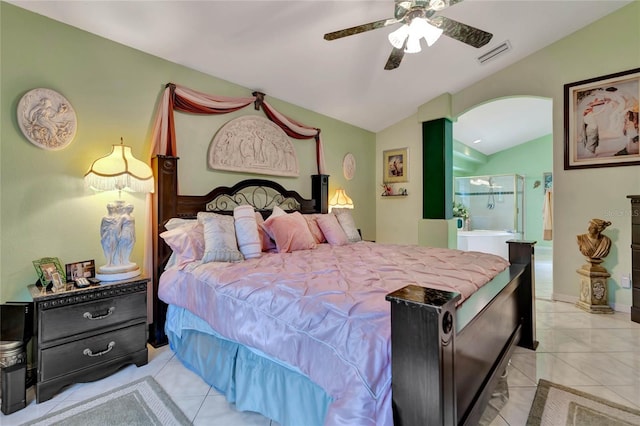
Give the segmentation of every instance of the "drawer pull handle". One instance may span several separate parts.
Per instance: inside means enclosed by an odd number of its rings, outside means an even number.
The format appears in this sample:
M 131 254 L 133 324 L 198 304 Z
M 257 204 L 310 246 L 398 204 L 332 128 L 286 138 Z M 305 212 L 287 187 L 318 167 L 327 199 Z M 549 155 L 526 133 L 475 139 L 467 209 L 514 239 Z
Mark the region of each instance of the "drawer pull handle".
M 88 319 L 91 320 L 100 320 L 108 317 L 114 313 L 115 309 L 115 307 L 110 307 L 106 313 L 107 314 L 96 316 L 94 317 L 92 313 L 86 311 L 83 315 L 83 317 Z
M 106 350 L 102 351 L 94 354 L 89 348 L 84 349 L 83 354 L 88 356 L 91 357 L 96 357 L 104 355 L 111 351 L 115 346 L 115 341 L 110 341 Z

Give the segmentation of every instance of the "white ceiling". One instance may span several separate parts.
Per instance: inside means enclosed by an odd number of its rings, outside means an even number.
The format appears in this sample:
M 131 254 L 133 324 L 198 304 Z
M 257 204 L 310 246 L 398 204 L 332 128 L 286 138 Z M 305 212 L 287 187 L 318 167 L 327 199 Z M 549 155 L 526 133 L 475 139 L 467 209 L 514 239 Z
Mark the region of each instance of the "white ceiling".
M 493 33 L 494 37 L 488 45 L 478 49 L 444 36 L 428 49 L 424 44 L 421 54 L 406 54 L 399 68 L 391 71 L 382 69 L 392 49 L 386 36 L 399 25 L 387 27 L 332 41 L 322 39 L 325 33 L 393 16 L 394 2 L 390 0 L 357 0 L 329 1 L 315 0 L 281 1 L 258 0 L 254 1 L 91 1 L 85 0 L 63 1 L 12 0 L 13 4 L 137 49 L 243 86 L 374 132 L 379 131 L 414 113 L 419 106 L 446 92 L 455 93 L 627 4 L 633 0 L 466 0 L 442 11 L 442 15 Z M 475 58 L 508 40 L 513 48 L 508 53 L 482 65 Z M 479 113 L 484 122 L 503 112 Z M 484 126 L 483 134 L 492 131 Z M 473 129 L 479 126 L 468 124 Z
M 476 107 L 461 115 L 453 125 L 453 137 L 459 141 L 487 155 L 492 154 L 552 133 L 552 99 L 525 97 L 502 99 L 486 103 Z

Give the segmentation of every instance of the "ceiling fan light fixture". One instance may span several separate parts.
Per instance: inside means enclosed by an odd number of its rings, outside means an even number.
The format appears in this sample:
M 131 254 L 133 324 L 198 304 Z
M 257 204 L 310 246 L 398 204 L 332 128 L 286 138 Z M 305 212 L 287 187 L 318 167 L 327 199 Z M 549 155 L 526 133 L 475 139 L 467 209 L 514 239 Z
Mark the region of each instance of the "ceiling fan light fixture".
M 412 25 L 411 32 L 416 31 L 417 35 L 420 37 L 424 37 L 429 47 L 433 45 L 439 38 L 443 34 L 443 29 L 437 27 L 432 25 L 425 19 L 418 18 L 412 21 Z
M 405 53 L 419 53 L 421 50 L 420 41 L 420 37 L 415 35 L 415 34 L 410 33 L 409 36 L 405 50 Z
M 405 24 L 399 28 L 388 35 L 388 39 L 392 46 L 399 49 L 403 47 L 405 40 L 409 34 L 409 25 Z

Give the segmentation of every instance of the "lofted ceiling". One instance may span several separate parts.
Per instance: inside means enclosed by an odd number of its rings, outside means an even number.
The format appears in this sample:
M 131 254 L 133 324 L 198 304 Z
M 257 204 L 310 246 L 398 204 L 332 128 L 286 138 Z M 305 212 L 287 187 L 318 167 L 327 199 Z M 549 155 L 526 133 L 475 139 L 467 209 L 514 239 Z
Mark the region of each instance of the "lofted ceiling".
M 515 97 L 496 100 L 478 106 L 460 115 L 453 125 L 453 138 L 486 155 L 492 154 L 552 133 L 552 99 L 528 97 Z
M 95 1 L 81 0 L 65 1 L 11 0 L 12 4 L 151 54 L 248 88 L 374 132 L 379 131 L 415 113 L 419 106 L 446 92 L 455 93 L 627 4 L 632 0 L 531 0 L 465 0 L 438 13 L 495 34 L 490 43 L 479 50 L 443 35 L 431 48 L 423 44 L 421 53 L 405 55 L 400 68 L 390 71 L 382 69 L 392 49 L 387 37 L 399 24 L 332 41 L 322 39 L 325 33 L 394 16 L 393 0 L 343 1 L 304 0 L 296 1 L 252 1 Z M 478 129 L 472 117 L 479 116 L 484 121 L 506 112 L 492 109 L 460 118 L 466 129 Z M 481 65 L 476 58 L 506 41 L 510 42 L 511 50 Z M 511 137 L 511 143 L 521 143 L 539 136 L 527 134 L 524 141 L 518 136 Z M 472 147 L 479 150 L 490 149 L 488 137 L 483 143 Z M 457 135 L 456 139 L 468 144 L 467 136 Z M 507 133 L 494 127 L 483 132 Z M 460 131 L 457 123 L 453 132 Z

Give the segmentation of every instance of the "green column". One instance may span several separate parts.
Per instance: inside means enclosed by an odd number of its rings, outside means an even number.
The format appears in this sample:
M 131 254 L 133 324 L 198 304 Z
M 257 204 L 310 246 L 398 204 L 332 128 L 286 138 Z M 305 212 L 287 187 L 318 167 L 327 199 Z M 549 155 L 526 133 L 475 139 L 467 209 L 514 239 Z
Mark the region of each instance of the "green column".
M 452 219 L 453 189 L 453 149 L 452 122 L 445 117 L 431 121 L 423 122 L 422 126 L 423 142 L 423 219 Z

